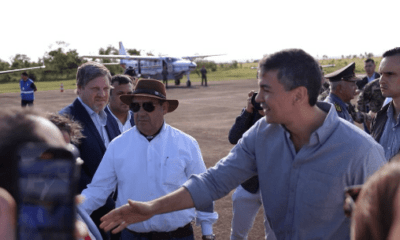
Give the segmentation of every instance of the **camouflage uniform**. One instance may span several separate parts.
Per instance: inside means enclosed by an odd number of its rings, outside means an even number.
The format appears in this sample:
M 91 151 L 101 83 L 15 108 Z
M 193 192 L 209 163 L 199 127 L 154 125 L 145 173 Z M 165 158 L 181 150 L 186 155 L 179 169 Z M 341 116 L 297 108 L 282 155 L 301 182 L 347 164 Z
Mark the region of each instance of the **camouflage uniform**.
M 365 84 L 364 90 L 360 93 L 359 98 L 357 102 L 357 106 L 358 110 L 362 112 L 366 112 L 366 113 L 370 111 L 377 113 L 381 108 L 385 99 L 385 97 L 383 97 L 381 92 L 379 83 L 379 79 L 376 79 L 371 82 L 366 85 Z

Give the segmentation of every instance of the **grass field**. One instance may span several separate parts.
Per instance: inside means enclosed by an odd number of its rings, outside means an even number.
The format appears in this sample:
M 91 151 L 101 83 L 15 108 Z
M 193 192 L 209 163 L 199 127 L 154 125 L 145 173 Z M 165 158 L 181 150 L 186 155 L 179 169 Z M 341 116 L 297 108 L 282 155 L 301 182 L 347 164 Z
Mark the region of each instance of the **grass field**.
M 219 64 L 216 72 L 209 70 L 207 76 L 208 81 L 226 81 L 230 80 L 251 79 L 255 79 L 257 73 L 256 69 L 250 69 L 253 67 L 257 67 L 259 63 L 245 63 L 241 64 L 239 63 L 237 68 L 231 68 L 225 67 L 221 68 Z M 356 62 L 356 67 L 355 74 L 361 74 L 365 73 L 364 68 L 364 59 L 358 58 L 351 59 L 334 59 L 318 60 L 321 65 L 335 64 L 335 67 L 324 68 L 324 75 L 332 72 L 343 67 L 352 62 Z M 42 81 L 36 81 L 35 83 L 39 91 L 43 91 L 60 89 L 60 84 L 63 83 L 65 89 L 76 89 L 76 82 L 75 78 L 70 80 Z M 20 91 L 18 82 L 14 81 L 15 82 L 0 83 L 0 93 L 18 92 Z M 190 76 L 191 81 L 196 82 L 201 81 L 201 77 L 195 73 L 191 73 Z M 375 62 L 377 67 L 378 67 L 382 57 L 374 57 Z M 185 75 L 181 81 L 184 85 L 186 81 L 186 76 Z

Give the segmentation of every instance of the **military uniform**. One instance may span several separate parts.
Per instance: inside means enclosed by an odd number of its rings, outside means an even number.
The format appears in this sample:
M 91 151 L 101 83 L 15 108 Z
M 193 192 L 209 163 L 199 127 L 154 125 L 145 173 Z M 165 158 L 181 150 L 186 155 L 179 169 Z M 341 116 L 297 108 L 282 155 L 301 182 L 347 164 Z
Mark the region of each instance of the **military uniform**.
M 385 99 L 385 97 L 383 97 L 381 92 L 379 83 L 379 79 L 376 79 L 366 85 L 365 86 L 364 90 L 360 93 L 359 98 L 357 102 L 357 108 L 359 111 L 368 113 L 370 111 L 377 113 L 381 108 Z
M 348 108 L 347 104 L 342 101 L 339 97 L 332 93 L 330 93 L 326 99 L 323 101 L 333 104 L 337 112 L 338 116 L 352 123 L 354 123 L 354 121 L 348 110 Z
M 340 117 L 352 123 L 356 120 L 357 122 L 363 120 L 365 116 L 359 113 L 355 110 L 354 106 L 349 103 L 345 103 L 340 97 L 331 92 L 325 100 L 325 102 L 329 102 L 329 103 L 333 104 L 339 116 Z M 354 72 L 355 68 L 355 62 L 353 62 L 348 65 L 332 73 L 325 75 L 324 77 L 329 80 L 330 83 L 335 82 L 343 81 L 354 82 L 361 80 L 356 77 Z

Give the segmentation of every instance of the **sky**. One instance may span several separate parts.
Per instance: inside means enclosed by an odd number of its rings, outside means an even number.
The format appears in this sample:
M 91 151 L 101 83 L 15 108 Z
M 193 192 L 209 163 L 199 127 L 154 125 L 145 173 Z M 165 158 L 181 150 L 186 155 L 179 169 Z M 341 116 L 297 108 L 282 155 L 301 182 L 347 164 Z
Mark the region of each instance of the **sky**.
M 222 56 L 207 58 L 215 62 L 242 61 L 260 59 L 264 55 L 290 48 L 300 48 L 319 59 L 324 55 L 334 57 L 372 53 L 376 56 L 382 55 L 385 51 L 400 45 L 399 9 L 400 1 L 390 0 L 373 1 L 365 0 L 279 0 L 244 1 L 208 0 L 197 1 L 163 0 L 95 1 L 78 0 L 60 1 L 40 0 L 24 1 L 7 1 L 2 4 L 0 18 L 1 22 L 0 59 L 6 61 L 17 54 L 24 54 L 34 61 L 57 47 L 56 41 L 63 41 L 69 44 L 66 50 L 76 49 L 79 55 L 98 54 L 99 49 L 111 45 L 118 49 L 118 42 L 122 41 L 125 47 L 142 50 L 142 55 L 150 51 L 155 55 L 163 54 L 173 57 L 179 57 L 197 54 L 207 55 L 216 54 L 226 54 Z

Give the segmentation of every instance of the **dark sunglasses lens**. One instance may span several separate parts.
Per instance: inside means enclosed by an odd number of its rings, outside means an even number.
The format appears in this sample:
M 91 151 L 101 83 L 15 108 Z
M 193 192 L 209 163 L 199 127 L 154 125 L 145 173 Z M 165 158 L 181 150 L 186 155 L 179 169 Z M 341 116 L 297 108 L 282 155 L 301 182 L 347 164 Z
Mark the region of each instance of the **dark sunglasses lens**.
M 131 110 L 134 112 L 138 112 L 140 109 L 140 104 L 138 103 L 132 103 L 131 106 Z
M 150 112 L 154 111 L 155 107 L 152 102 L 146 102 L 142 104 L 144 111 Z M 137 112 L 139 111 L 141 107 L 139 103 L 132 103 L 130 108 L 131 108 L 132 111 L 136 113 Z
M 144 104 L 143 102 L 143 107 L 145 111 L 150 112 L 154 111 L 155 107 L 152 102 L 145 102 Z

